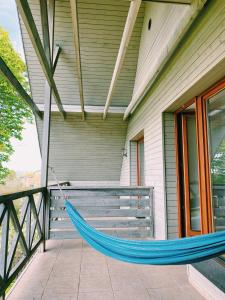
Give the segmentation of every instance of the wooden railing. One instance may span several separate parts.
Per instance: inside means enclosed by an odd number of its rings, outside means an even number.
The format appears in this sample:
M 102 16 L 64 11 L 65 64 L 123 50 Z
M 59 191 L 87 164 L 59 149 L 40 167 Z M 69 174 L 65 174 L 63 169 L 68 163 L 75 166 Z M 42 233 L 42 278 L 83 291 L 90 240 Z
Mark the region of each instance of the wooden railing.
M 40 243 L 45 241 L 45 221 L 46 193 L 47 189 L 43 188 L 39 188 L 27 191 L 15 193 L 13 194 L 0 196 L 0 276 L 0 298 L 4 299 L 5 292 L 10 285 L 31 257 L 40 244 Z
M 153 203 L 152 199 L 153 192 L 153 188 L 149 187 L 89 187 L 76 187 L 70 186 L 60 188 L 56 187 L 51 187 L 49 190 L 50 197 L 49 218 L 49 239 L 61 239 L 78 238 L 79 234 L 74 229 L 65 210 L 64 201 L 67 198 L 71 203 L 75 205 L 78 210 L 86 219 L 89 223 L 103 232 L 117 236 L 132 238 L 153 238 Z
M 224 185 L 218 186 L 220 185 L 214 185 L 213 188 L 213 209 L 214 223 L 215 229 L 216 231 L 225 230 L 225 187 Z
M 55 185 L 48 188 L 39 188 L 27 191 L 6 195 L 0 196 L 0 299 L 5 299 L 5 292 L 16 278 L 42 242 L 45 249 L 45 239 L 57 239 L 78 238 L 79 236 L 72 225 L 66 213 L 64 204 L 65 198 L 72 202 L 90 224 L 102 231 L 112 235 L 131 238 L 153 238 L 153 188 L 149 187 L 106 187 L 102 188 L 98 187 L 83 187 L 79 188 L 63 183 L 60 187 Z

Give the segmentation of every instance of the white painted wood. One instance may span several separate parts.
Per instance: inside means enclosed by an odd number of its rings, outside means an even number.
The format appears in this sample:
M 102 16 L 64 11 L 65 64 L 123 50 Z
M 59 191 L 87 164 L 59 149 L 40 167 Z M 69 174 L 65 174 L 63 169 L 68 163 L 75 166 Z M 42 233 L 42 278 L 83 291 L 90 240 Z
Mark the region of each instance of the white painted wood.
M 60 120 L 59 113 L 52 113 L 51 122 L 50 157 L 49 163 L 55 170 L 58 180 L 81 181 L 120 181 L 121 163 L 122 159 L 121 150 L 124 144 L 127 127 L 127 123 L 123 121 L 121 115 L 113 114 L 109 114 L 107 122 L 102 120 L 102 114 L 87 114 L 85 123 L 82 121 L 82 117 L 74 113 L 69 113 L 65 122 Z M 38 130 L 42 136 L 42 122 L 37 122 Z M 49 174 L 49 181 L 54 180 L 51 174 Z
M 176 169 L 175 138 L 174 113 L 164 113 L 163 118 L 163 124 L 164 128 L 163 132 L 164 148 L 164 157 L 165 179 L 165 194 L 167 218 L 167 238 L 171 239 L 173 238 L 177 238 L 178 234 L 178 209 L 177 200 L 176 181 L 177 177 L 176 176 Z
M 134 92 L 130 103 L 128 106 L 124 115 L 124 120 L 134 111 L 137 106 L 143 99 L 148 91 L 152 86 L 160 74 L 164 67 L 172 56 L 182 39 L 201 10 L 204 6 L 206 0 L 202 0 L 200 1 L 193 1 L 191 5 L 186 7 L 181 6 L 171 5 L 171 8 L 167 7 L 166 9 L 170 10 L 169 16 L 167 18 L 166 23 L 164 19 L 163 21 L 162 32 L 158 32 L 158 33 L 150 51 L 149 52 L 147 57 L 148 59 L 139 67 L 139 71 L 143 75 L 141 76 L 137 73 Z M 149 6 L 149 10 L 150 16 L 153 20 L 154 23 L 154 16 L 152 13 L 151 8 L 158 10 L 157 3 L 154 4 L 150 3 Z
M 205 299 L 210 300 L 224 300 L 225 298 L 225 294 L 219 289 L 211 282 L 197 270 L 192 266 L 190 265 L 189 264 L 187 268 L 188 278 L 190 283 Z
M 86 113 L 103 113 L 104 109 L 104 106 L 85 105 L 84 108 Z M 81 113 L 82 111 L 80 105 L 63 105 L 65 112 L 72 112 Z M 125 107 L 121 107 L 113 106 L 115 107 L 110 107 L 108 112 L 110 113 L 123 114 L 125 111 Z M 56 105 L 52 105 L 51 111 L 53 112 L 57 112 L 59 111 L 57 106 Z M 37 106 L 41 112 L 42 111 L 44 110 L 44 105 L 42 104 L 38 104 Z
M 141 0 L 132 0 L 130 4 L 130 6 L 128 14 L 123 33 L 117 57 L 115 66 L 112 77 L 107 97 L 103 115 L 103 119 L 105 119 L 106 118 L 109 107 L 112 101 L 113 92 L 118 78 L 123 64 L 126 53 L 130 40 L 134 27 L 138 13 L 139 9 L 141 5 Z
M 73 28 L 73 36 L 74 40 L 76 57 L 77 69 L 77 75 L 79 84 L 80 102 L 80 103 L 82 114 L 83 119 L 85 119 L 84 103 L 83 88 L 82 72 L 81 67 L 80 45 L 79 36 L 79 29 L 78 18 L 77 5 L 77 1 L 75 0 L 70 0 L 71 12 Z
M 104 1 L 100 0 L 78 0 L 77 7 L 79 18 L 80 52 L 82 68 L 83 90 L 85 102 L 85 106 L 104 106 L 111 80 L 125 23 L 130 2 L 122 0 L 115 1 L 111 0 Z M 73 29 L 70 4 L 70 0 L 56 0 L 55 27 L 55 43 L 61 46 L 62 50 L 54 77 L 63 105 L 80 105 L 79 82 L 78 77 L 75 48 L 73 37 Z M 139 46 L 141 32 L 143 19 L 144 7 L 144 2 L 140 8 L 139 12 L 130 42 L 127 51 L 123 66 L 121 70 L 113 96 L 113 106 L 127 106 L 131 98 L 134 84 Z M 44 94 L 44 86 L 45 82 L 44 75 L 34 51 L 25 27 L 21 20 L 22 35 L 33 97 L 36 104 L 43 104 Z M 42 36 L 40 24 L 40 17 L 39 2 L 35 0 L 29 0 L 29 4 L 31 8 L 40 36 Z

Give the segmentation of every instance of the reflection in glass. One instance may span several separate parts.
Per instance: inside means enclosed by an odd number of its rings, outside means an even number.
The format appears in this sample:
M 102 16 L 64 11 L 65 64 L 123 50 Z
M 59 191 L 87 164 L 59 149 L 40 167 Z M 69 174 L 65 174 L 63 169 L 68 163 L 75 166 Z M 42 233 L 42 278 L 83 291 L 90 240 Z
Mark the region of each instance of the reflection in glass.
M 140 155 L 140 185 L 143 186 L 144 186 L 145 182 L 144 175 L 144 142 L 142 142 L 139 144 L 140 148 L 139 147 Z
M 197 148 L 196 125 L 196 119 L 195 114 L 189 115 L 189 113 L 186 117 L 187 135 L 187 140 L 188 162 L 188 169 L 189 185 L 190 217 L 190 223 L 191 230 L 196 231 L 200 231 L 201 229 L 200 214 L 200 201 L 198 183 L 198 169 Z
M 212 194 L 212 198 L 214 217 L 214 229 L 217 231 L 221 230 L 225 230 L 225 91 L 221 91 L 221 92 L 209 99 L 207 107 L 208 119 L 209 142 L 210 154 L 211 178 Z

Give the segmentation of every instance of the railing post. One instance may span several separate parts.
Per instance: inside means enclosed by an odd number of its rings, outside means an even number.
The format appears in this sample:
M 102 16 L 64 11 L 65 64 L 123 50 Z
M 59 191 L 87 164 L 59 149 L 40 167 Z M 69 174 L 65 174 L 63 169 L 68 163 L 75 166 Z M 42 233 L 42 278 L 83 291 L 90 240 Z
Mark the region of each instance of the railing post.
M 42 211 L 42 230 L 43 238 L 43 242 L 42 246 L 43 244 L 42 251 L 45 252 L 46 250 L 46 204 L 47 192 L 47 188 L 42 194 L 43 199 L 42 204 L 43 208 Z
M 49 189 L 46 188 L 45 195 L 45 217 L 44 232 L 45 240 L 49 239 L 49 216 L 50 210 L 49 212 L 50 208 L 50 193 Z
M 153 218 L 154 210 L 154 206 L 153 202 L 154 203 L 153 199 L 154 195 L 154 188 L 152 187 L 151 186 L 149 195 L 150 205 L 150 234 L 152 239 L 154 236 L 154 216 Z

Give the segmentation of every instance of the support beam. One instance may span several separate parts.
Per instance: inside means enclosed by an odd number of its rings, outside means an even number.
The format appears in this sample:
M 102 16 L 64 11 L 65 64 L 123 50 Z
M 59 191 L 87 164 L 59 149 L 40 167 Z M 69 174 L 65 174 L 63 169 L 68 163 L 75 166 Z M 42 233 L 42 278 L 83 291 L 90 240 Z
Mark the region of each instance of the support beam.
M 81 65 L 80 45 L 79 36 L 79 28 L 78 19 L 77 4 L 77 0 L 70 0 L 71 12 L 73 28 L 73 32 L 75 48 L 76 56 L 77 67 L 77 71 L 79 86 L 80 102 L 83 119 L 85 119 L 84 101 L 83 88 L 82 72 Z
M 96 113 L 103 114 L 104 108 L 104 106 L 86 105 L 85 106 L 85 113 Z M 64 109 L 66 113 L 81 113 L 81 109 L 80 105 L 63 105 Z M 124 114 L 126 107 L 120 106 L 111 106 L 108 111 L 108 113 L 115 114 Z M 52 112 L 58 112 L 58 109 L 56 105 L 52 104 L 51 109 Z M 44 104 L 38 104 L 38 108 L 39 108 L 41 112 L 44 111 Z
M 36 26 L 27 0 L 16 0 L 18 10 L 21 16 L 25 26 L 28 32 L 29 36 L 37 55 L 42 68 L 48 82 L 49 86 L 51 86 L 54 97 L 59 110 L 65 119 L 65 114 L 57 88 L 55 82 L 53 78 L 53 74 L 51 66 L 48 61 L 47 56 L 44 49 Z
M 40 10 L 41 20 L 42 32 L 44 49 L 46 57 L 48 61 L 49 66 L 52 68 L 52 53 L 50 43 L 49 24 L 48 18 L 49 20 L 48 13 L 47 0 L 39 0 L 40 2 Z
M 40 118 L 42 118 L 42 114 L 32 99 L 25 90 L 17 79 L 8 67 L 2 58 L 0 56 L 0 74 L 2 74 L 5 78 L 15 89 L 22 99 L 26 101 L 26 102 L 30 107 L 35 115 L 36 115 Z
M 41 154 L 42 158 L 41 175 L 41 186 L 46 187 L 48 183 L 48 169 L 49 153 L 50 131 L 51 112 L 52 92 L 52 88 L 46 80 L 45 92 L 44 115 L 43 130 Z M 54 30 L 55 8 L 55 0 L 49 0 L 49 11 L 48 13 L 47 0 L 40 0 L 40 6 L 44 6 L 40 9 L 44 10 L 42 17 L 42 28 L 44 39 L 43 37 L 46 57 L 48 57 L 49 62 L 51 62 L 53 58 L 53 54 L 52 51 L 54 43 Z M 49 32 L 49 28 L 51 28 L 51 32 Z M 49 18 L 49 24 L 47 23 Z M 44 19 L 47 18 L 47 21 Z
M 186 5 L 191 5 L 192 0 L 143 0 L 141 1 L 148 2 L 153 2 L 162 3 L 171 4 Z
M 54 51 L 53 56 L 53 75 L 55 72 L 56 68 L 60 54 L 62 50 L 62 48 L 58 45 L 57 45 Z
M 183 38 L 190 28 L 192 24 L 199 14 L 203 8 L 207 0 L 199 0 L 197 1 L 192 1 L 192 3 L 188 9 L 187 12 L 179 23 L 176 29 L 173 33 L 173 35 L 166 48 L 162 52 L 157 60 L 157 64 L 152 68 L 148 70 L 148 75 L 142 85 L 138 90 L 133 96 L 125 112 L 123 120 L 126 120 L 129 116 L 137 107 L 140 103 L 146 96 L 164 70 L 175 51 L 183 40 Z
M 107 113 L 112 100 L 112 97 L 116 84 L 118 78 L 122 67 L 125 56 L 129 43 L 133 30 L 135 24 L 139 9 L 141 5 L 141 0 L 132 0 L 130 4 L 130 6 L 122 38 L 114 70 L 106 102 L 103 115 L 103 119 L 106 119 Z

